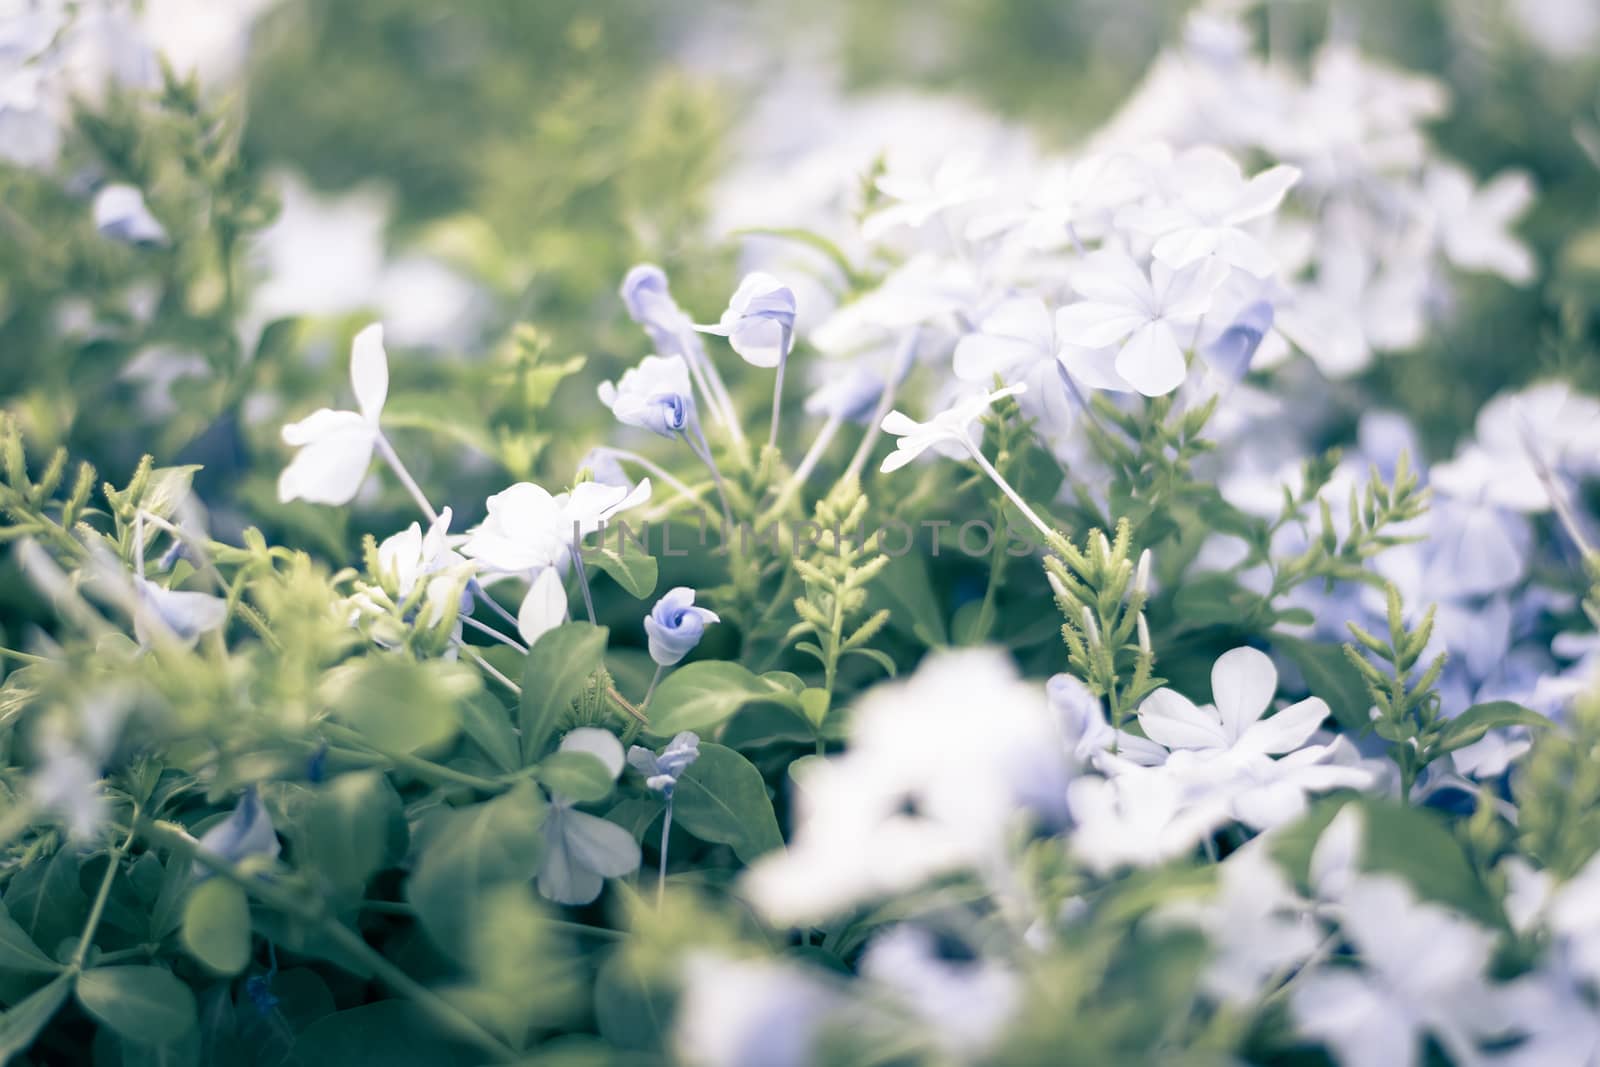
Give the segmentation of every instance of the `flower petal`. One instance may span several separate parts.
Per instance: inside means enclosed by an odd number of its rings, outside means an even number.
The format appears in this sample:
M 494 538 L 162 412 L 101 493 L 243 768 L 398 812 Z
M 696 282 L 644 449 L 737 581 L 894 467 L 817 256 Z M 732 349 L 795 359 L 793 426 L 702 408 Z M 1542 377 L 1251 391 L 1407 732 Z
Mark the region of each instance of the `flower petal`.
M 1134 331 L 1118 353 L 1115 364 L 1118 374 L 1143 395 L 1152 397 L 1166 395 L 1182 385 L 1187 376 L 1187 363 L 1170 327 L 1165 322 L 1152 322 Z
M 524 598 L 518 613 L 518 630 L 524 642 L 530 646 L 545 633 L 567 620 L 567 596 L 560 577 L 554 566 L 542 569 L 531 585 Z
M 351 379 L 360 412 L 370 423 L 377 424 L 386 401 L 389 379 L 386 354 L 383 344 L 383 326 L 375 323 L 366 327 L 357 334 L 352 344 L 351 365 Z
M 1211 674 L 1213 700 L 1230 741 L 1235 743 L 1249 726 L 1259 720 L 1270 704 L 1277 687 L 1278 673 L 1270 658 L 1259 650 L 1248 647 L 1240 647 L 1225 653 L 1215 661 Z
M 1171 749 L 1201 749 L 1226 748 L 1229 742 L 1218 719 L 1197 707 L 1188 699 L 1170 689 L 1159 689 L 1146 698 L 1138 711 L 1139 722 L 1147 737 Z
M 1330 713 L 1328 706 L 1321 698 L 1311 697 L 1250 725 L 1239 738 L 1236 747 L 1240 750 L 1274 755 L 1292 752 L 1306 744 Z

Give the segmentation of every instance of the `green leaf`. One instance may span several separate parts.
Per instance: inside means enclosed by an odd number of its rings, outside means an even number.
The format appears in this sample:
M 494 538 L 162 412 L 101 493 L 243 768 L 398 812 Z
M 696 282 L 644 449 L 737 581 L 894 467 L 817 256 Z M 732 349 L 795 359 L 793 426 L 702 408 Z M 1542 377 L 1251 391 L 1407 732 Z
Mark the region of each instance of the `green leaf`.
M 831 702 L 830 697 L 826 689 L 813 687 L 805 690 L 800 694 L 800 702 L 802 710 L 807 720 L 815 727 L 820 726 L 826 717 Z
M 659 1052 L 667 1047 L 674 1005 L 670 991 L 651 984 L 639 969 L 634 953 L 618 950 L 612 952 L 596 973 L 593 998 L 596 1023 L 601 1036 L 614 1048 L 640 1052 Z
M 544 750 L 557 725 L 594 671 L 602 665 L 609 630 L 584 622 L 570 622 L 542 634 L 530 650 L 522 672 L 519 721 L 522 737 L 522 756 L 524 764 L 532 763 Z
M 211 878 L 199 884 L 190 895 L 183 917 L 181 940 L 187 952 L 214 973 L 221 975 L 236 975 L 249 963 L 251 944 L 250 910 L 245 891 L 238 886 L 221 878 Z
M 940 647 L 950 644 L 945 619 L 924 562 L 919 555 L 912 553 L 891 559 L 872 583 L 873 594 L 880 594 L 888 601 L 892 611 L 890 626 L 908 627 L 913 636 L 930 647 Z
M 456 1043 L 405 999 L 390 999 L 330 1014 L 307 1026 L 294 1045 L 295 1059 L 311 1067 L 330 1065 L 356 1067 L 462 1067 L 481 1062 L 482 1055 Z
M 61 848 L 46 861 L 37 861 L 24 868 L 12 878 L 5 891 L 5 903 L 10 916 L 28 935 L 35 945 L 55 946 L 68 937 L 75 937 L 81 930 L 89 909 L 89 901 L 79 884 L 79 864 L 72 848 Z
M 52 974 L 62 970 L 61 966 L 39 949 L 25 931 L 10 916 L 6 910 L 4 902 L 0 900 L 0 969 L 28 974 Z
M 537 872 L 542 858 L 545 805 L 538 787 L 531 782 L 521 782 L 500 797 L 465 808 L 440 810 L 431 815 L 418 832 L 422 842 L 414 872 L 406 883 L 405 893 L 425 930 L 440 947 L 460 958 L 467 950 L 471 920 L 488 891 L 507 882 L 529 882 Z
M 1192 576 L 1178 589 L 1173 598 L 1173 611 L 1183 621 L 1201 625 L 1238 624 L 1260 604 L 1261 598 L 1256 594 L 1244 589 L 1230 576 L 1217 572 L 1206 572 Z
M 748 864 L 767 851 L 783 848 L 783 839 L 764 782 L 758 770 L 738 752 L 718 744 L 701 743 L 698 758 L 683 773 L 674 792 L 673 811 L 677 823 L 700 839 L 730 846 L 742 861 Z
M 77 997 L 87 1012 L 99 1023 L 110 1028 L 125 1039 L 144 1044 L 162 1044 L 183 1036 L 196 1022 L 196 1003 L 191 989 L 167 970 L 152 966 L 115 966 L 89 970 L 80 975 L 76 987 Z
M 299 819 L 301 859 L 340 891 L 359 892 L 385 861 L 389 841 L 397 828 L 403 831 L 404 815 L 400 798 L 384 775 L 377 772 L 354 772 L 341 775 L 312 793 Z
M 892 658 L 880 650 L 866 647 L 847 649 L 843 655 L 853 655 L 864 656 L 879 665 L 891 678 L 897 674 L 897 668 Z M 1052 619 L 1051 630 L 1058 629 Z
M 1510 701 L 1495 701 L 1476 705 L 1444 724 L 1444 728 L 1432 750 L 1433 754 L 1442 755 L 1474 743 L 1482 738 L 1492 729 L 1519 725 L 1542 728 L 1554 725 L 1548 718 L 1530 709 Z
M 666 738 L 684 730 L 703 734 L 715 728 L 748 704 L 765 701 L 799 709 L 798 699 L 788 689 L 777 683 L 763 680 L 738 664 L 726 661 L 701 661 L 677 668 L 660 684 L 650 704 L 650 733 Z
M 70 994 L 72 986 L 72 974 L 64 973 L 22 999 L 0 1014 L 0 1064 L 8 1063 L 29 1047 L 37 1036 L 51 1020 Z
M 178 466 L 157 468 L 152 471 L 139 504 L 142 509 L 164 519 L 170 518 L 190 492 L 194 474 L 203 468 L 199 465 Z
M 330 700 L 339 717 L 382 751 L 405 753 L 440 748 L 454 737 L 460 724 L 455 702 L 468 695 L 476 685 L 453 664 L 413 662 L 394 655 L 374 655 L 358 662 L 350 671 L 332 673 Z
M 576 802 L 585 803 L 601 800 L 611 793 L 614 780 L 605 764 L 596 756 L 589 752 L 557 750 L 539 763 L 539 779 L 553 792 L 557 792 Z
M 507 709 L 495 695 L 481 690 L 477 695 L 461 703 L 458 708 L 463 731 L 498 769 L 509 773 L 520 768 L 519 743 Z
M 1302 820 L 1275 833 L 1271 854 L 1297 882 L 1307 881 L 1312 851 L 1325 828 L 1346 804 L 1355 804 L 1362 815 L 1358 865 L 1363 871 L 1395 874 L 1406 880 L 1419 896 L 1442 903 L 1490 925 L 1504 926 L 1504 915 L 1481 880 L 1467 854 L 1442 817 L 1428 810 L 1369 797 L 1332 796 L 1317 804 Z
M 659 570 L 657 560 L 619 529 L 616 537 L 603 540 L 599 545 L 585 545 L 581 554 L 585 565 L 595 567 L 607 574 L 635 599 L 647 599 L 657 587 Z
M 1300 668 L 1311 694 L 1320 697 L 1327 702 L 1334 717 L 1345 730 L 1358 734 L 1370 726 L 1369 712 L 1373 703 L 1366 685 L 1339 645 L 1313 643 L 1275 633 L 1271 635 L 1273 647 L 1283 653 Z

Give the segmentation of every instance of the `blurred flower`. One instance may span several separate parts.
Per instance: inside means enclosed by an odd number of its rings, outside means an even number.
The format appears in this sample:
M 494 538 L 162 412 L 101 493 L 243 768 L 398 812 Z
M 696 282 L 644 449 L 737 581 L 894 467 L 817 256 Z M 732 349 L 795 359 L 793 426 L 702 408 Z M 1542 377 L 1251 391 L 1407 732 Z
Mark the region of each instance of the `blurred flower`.
M 886 991 L 919 1022 L 937 1045 L 957 1062 L 972 1062 L 1004 1035 L 1006 1026 L 1021 1005 L 1023 994 L 1018 976 L 1002 964 L 981 958 L 947 958 L 940 954 L 938 940 L 929 930 L 903 923 L 873 937 L 859 963 L 861 976 L 874 987 Z
M 670 798 L 681 775 L 699 756 L 699 736 L 693 732 L 685 731 L 677 734 L 659 755 L 647 748 L 640 746 L 633 746 L 628 750 L 627 763 L 646 778 L 646 786 Z
M 1190 340 L 1179 341 L 1176 330 L 1191 330 L 1210 307 L 1212 293 L 1227 279 L 1227 267 L 1214 259 L 1199 260 L 1177 272 L 1159 260 L 1151 264 L 1149 276 L 1129 257 L 1119 252 L 1104 250 L 1091 253 L 1072 277 L 1072 287 L 1088 299 L 1062 308 L 1055 319 L 1057 335 L 1063 342 L 1093 350 L 1119 343 L 1114 365 L 1118 375 L 1147 396 L 1162 396 L 1180 387 L 1188 373 L 1184 352 Z
M 278 856 L 281 848 L 269 814 L 260 798 L 258 790 L 252 785 L 245 789 L 232 812 L 200 836 L 198 849 L 226 863 L 236 865 L 253 856 L 262 856 L 272 860 Z M 212 872 L 197 860 L 192 872 L 197 880 L 209 877 Z
M 628 271 L 620 288 L 620 294 L 630 318 L 645 329 L 659 354 L 666 356 L 680 355 L 688 359 L 693 357 L 684 349 L 693 335 L 693 322 L 671 296 L 666 275 L 661 269 L 653 264 L 638 264 Z
M 373 323 L 356 335 L 352 345 L 350 376 L 360 412 L 321 409 L 306 418 L 282 428 L 283 441 L 300 450 L 278 478 L 278 497 L 283 502 L 301 499 L 315 503 L 342 505 L 353 499 L 367 473 L 380 433 L 379 423 L 387 394 L 389 377 L 381 324 Z
M 1118 216 L 1118 222 L 1155 239 L 1151 254 L 1174 272 L 1209 257 L 1262 278 L 1278 269 L 1274 258 L 1258 239 L 1241 226 L 1275 212 L 1290 188 L 1300 179 L 1299 169 L 1288 165 L 1274 166 L 1246 180 L 1236 162 L 1217 148 L 1202 145 L 1179 154 L 1171 163 L 1169 180 L 1174 194 L 1151 205 L 1125 209 Z
M 694 327 L 702 332 L 726 336 L 734 350 L 747 362 L 757 367 L 776 368 L 791 345 L 794 334 L 797 306 L 793 291 L 770 274 L 755 272 L 744 277 L 716 325 Z
M 884 474 L 900 469 L 929 449 L 941 445 L 956 445 L 970 453 L 978 450 L 971 436 L 971 425 L 980 418 L 996 400 L 1026 392 L 1026 385 L 1017 384 L 989 393 L 974 395 L 960 401 L 926 422 L 919 423 L 897 410 L 889 413 L 883 420 L 882 430 L 899 438 L 895 451 L 885 458 L 880 469 Z
M 1421 1062 L 1424 1036 L 1434 1038 L 1454 1063 L 1480 1062 L 1479 1041 L 1505 1032 L 1507 1019 L 1496 991 L 1484 980 L 1495 936 L 1467 919 L 1436 904 L 1419 902 L 1405 884 L 1391 877 L 1366 875 L 1357 880 L 1345 894 L 1340 923 L 1342 934 L 1353 946 L 1361 968 L 1325 965 L 1298 975 L 1289 1002 L 1300 1033 L 1325 1044 L 1341 1067 L 1413 1067 Z
M 1146 738 L 1113 728 L 1107 718 L 1101 701 L 1079 678 L 1060 672 L 1049 679 L 1046 689 L 1052 710 L 1061 717 L 1065 735 L 1078 763 L 1093 763 L 1105 752 L 1135 764 L 1150 766 L 1164 762 L 1168 754 L 1164 747 Z
M 1493 272 L 1516 284 L 1526 284 L 1534 279 L 1538 267 L 1531 251 L 1507 231 L 1527 210 L 1535 197 L 1531 176 L 1519 171 L 1503 172 L 1481 188 L 1475 188 L 1472 176 L 1462 167 L 1442 161 L 1431 166 L 1424 179 L 1421 195 L 1432 218 L 1441 247 L 1452 264 L 1464 270 Z
M 625 829 L 603 818 L 576 810 L 569 798 L 554 793 L 541 831 L 546 845 L 536 882 L 541 895 L 560 904 L 585 905 L 599 896 L 606 877 L 620 877 L 637 869 L 641 858 L 638 844 Z M 599 761 L 613 780 L 620 774 L 625 761 L 621 744 L 611 732 L 595 728 L 579 728 L 568 733 L 560 745 L 560 751 L 588 753 Z
M 675 437 L 689 430 L 695 419 L 695 405 L 688 367 L 683 358 L 677 355 L 666 357 L 652 355 L 646 357 L 634 368 L 627 371 L 617 383 L 603 382 L 598 388 L 598 397 L 621 423 L 646 429 L 665 437 Z
M 1218 798 L 1203 796 L 1197 799 L 1175 778 L 1158 767 L 1146 768 L 1129 765 L 1113 778 L 1087 776 L 1074 779 L 1068 786 L 1067 801 L 1074 827 L 1069 837 L 1070 850 L 1098 874 L 1105 875 L 1125 866 L 1148 867 L 1189 853 L 1229 819 Z
M 699 1067 L 808 1067 L 818 1062 L 817 1038 L 825 1022 L 834 1011 L 848 1003 L 844 993 L 817 971 L 787 961 L 743 960 L 697 951 L 685 961 L 682 993 L 677 1012 L 674 1044 L 680 1061 Z
M 201 634 L 221 627 L 227 620 L 228 606 L 225 598 L 203 593 L 167 589 L 147 579 L 135 578 L 136 593 L 148 612 L 135 613 L 135 631 L 141 643 L 148 643 L 147 618 L 156 620 L 182 642 L 193 644 Z
M 132 244 L 166 244 L 168 239 L 165 229 L 148 209 L 141 191 L 134 185 L 116 183 L 103 186 L 96 195 L 92 209 L 95 225 L 100 233 L 110 238 Z
M 694 606 L 695 591 L 687 587 L 676 587 L 661 597 L 644 620 L 650 656 L 661 667 L 673 666 L 697 646 L 703 636 L 705 624 L 720 622 L 719 616 L 708 609 Z
M 863 236 L 870 241 L 877 240 L 899 226 L 919 227 L 946 210 L 979 200 L 988 195 L 995 185 L 988 176 L 980 173 L 982 158 L 973 152 L 946 156 L 930 168 L 908 166 L 897 160 L 874 182 L 878 191 L 890 203 L 867 217 L 862 226 Z
M 1264 337 L 1273 325 L 1274 315 L 1272 305 L 1263 301 L 1257 301 L 1247 306 L 1237 318 L 1211 343 L 1202 348 L 1201 354 L 1211 366 L 1229 380 L 1236 382 L 1244 378 Z

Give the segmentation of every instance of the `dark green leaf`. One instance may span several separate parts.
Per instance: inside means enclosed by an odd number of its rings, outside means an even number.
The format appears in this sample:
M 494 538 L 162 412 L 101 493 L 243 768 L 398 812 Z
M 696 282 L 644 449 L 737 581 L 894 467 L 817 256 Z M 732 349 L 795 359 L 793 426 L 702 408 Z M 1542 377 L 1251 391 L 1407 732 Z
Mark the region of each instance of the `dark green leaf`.
M 518 740 L 510 716 L 505 707 L 495 695 L 482 690 L 473 697 L 461 703 L 458 708 L 463 731 L 498 769 L 505 772 L 512 772 L 520 767 Z
M 765 852 L 783 847 L 783 840 L 763 779 L 755 767 L 738 752 L 718 744 L 701 743 L 700 754 L 679 779 L 673 799 L 674 818 L 685 829 L 700 839 L 731 846 L 740 859 L 748 864 Z
M 384 775 L 373 771 L 342 774 L 310 795 L 301 815 L 299 828 L 303 863 L 321 874 L 339 891 L 360 891 L 372 875 L 383 866 L 391 835 L 404 819 L 400 797 Z
M 0 1014 L 0 1064 L 9 1063 L 13 1058 L 27 1049 L 41 1030 L 49 1023 L 68 996 L 72 987 L 72 975 L 63 973 Z
M 872 583 L 873 594 L 882 596 L 892 611 L 890 626 L 908 629 L 914 637 L 931 647 L 940 647 L 949 643 L 945 619 L 922 558 L 914 552 L 891 560 Z
M 1339 645 L 1313 643 L 1280 634 L 1273 634 L 1271 639 L 1274 648 L 1283 653 L 1300 668 L 1310 693 L 1326 701 L 1334 717 L 1345 730 L 1358 734 L 1370 725 L 1369 711 L 1374 703 L 1366 685 Z
M 460 1067 L 481 1062 L 483 1057 L 456 1043 L 407 1000 L 386 1000 L 330 1014 L 309 1025 L 300 1036 L 294 1050 L 297 1059 L 308 1067 Z
M 59 971 L 61 967 L 34 944 L 27 934 L 10 916 L 6 910 L 4 903 L 0 900 L 0 969 L 31 974 L 50 974 Z
M 605 537 L 600 545 L 585 544 L 581 555 L 586 566 L 595 567 L 607 574 L 635 599 L 645 599 L 653 593 L 658 581 L 658 564 L 656 559 L 619 530 L 615 536 Z

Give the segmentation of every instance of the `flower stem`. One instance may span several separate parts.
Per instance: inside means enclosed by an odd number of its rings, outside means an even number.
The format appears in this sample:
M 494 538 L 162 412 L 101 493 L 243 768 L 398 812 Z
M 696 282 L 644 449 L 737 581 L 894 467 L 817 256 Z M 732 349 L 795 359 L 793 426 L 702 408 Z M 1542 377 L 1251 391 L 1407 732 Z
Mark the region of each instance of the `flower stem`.
M 776 448 L 781 415 L 782 393 L 787 361 L 792 341 L 792 329 L 786 326 L 781 329 L 780 354 L 776 369 L 771 420 L 768 445 L 769 448 Z
M 385 435 L 379 432 L 376 437 L 376 446 L 379 453 L 426 517 L 430 523 L 437 521 L 438 514 L 429 502 L 420 487 L 410 473 Z
M 691 439 L 685 431 L 680 432 L 693 453 L 706 465 L 712 476 L 720 499 L 725 523 L 730 529 L 733 525 L 732 514 L 727 495 L 724 480 L 712 454 L 704 435 L 697 422 L 691 422 L 695 437 Z
M 574 561 L 575 571 L 585 604 L 588 620 L 591 625 L 597 625 L 597 620 L 586 570 L 578 547 L 575 543 L 570 549 L 571 557 Z
M 993 466 L 982 453 L 980 448 L 968 438 L 963 438 L 963 442 L 978 465 L 994 483 L 1048 540 L 1057 536 L 1054 531 L 1021 497 L 1018 493 Z
M 111 888 L 120 867 L 120 862 L 134 841 L 135 833 L 130 829 L 123 842 L 111 850 L 108 856 L 108 866 L 79 938 L 78 944 L 68 965 L 70 970 L 77 971 L 82 968 L 108 901 Z
M 658 908 L 664 899 L 665 885 L 668 857 L 669 837 L 672 823 L 673 811 L 672 799 L 669 795 L 666 801 L 664 818 L 661 838 L 658 873 L 657 902 Z
M 529 649 L 518 641 L 496 629 L 470 616 L 459 616 L 462 623 L 524 654 L 528 653 Z
M 658 664 L 640 707 L 647 710 L 650 701 L 656 688 L 666 669 L 666 665 Z
M 883 420 L 893 408 L 899 383 L 909 369 L 920 338 L 920 327 L 913 327 L 906 335 L 896 353 L 895 360 L 867 429 L 845 472 L 845 479 L 859 479 L 879 434 Z

